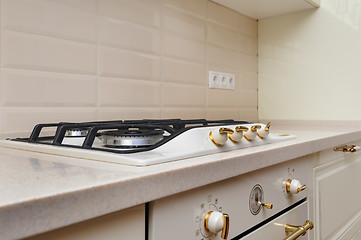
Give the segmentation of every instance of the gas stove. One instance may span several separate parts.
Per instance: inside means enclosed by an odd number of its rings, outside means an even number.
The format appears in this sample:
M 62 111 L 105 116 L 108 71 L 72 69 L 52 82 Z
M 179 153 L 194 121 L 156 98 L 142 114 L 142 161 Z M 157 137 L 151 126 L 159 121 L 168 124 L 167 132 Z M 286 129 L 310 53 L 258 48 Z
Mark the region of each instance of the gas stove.
M 205 155 L 229 151 L 293 139 L 296 136 L 286 135 L 279 135 L 270 133 L 270 124 L 252 123 L 246 121 L 224 120 L 210 121 L 203 119 L 182 120 L 178 119 L 152 120 L 127 120 L 105 121 L 73 123 L 64 122 L 39 124 L 34 127 L 30 137 L 1 140 L 0 146 L 26 150 L 36 152 L 108 162 L 138 166 L 145 166 Z

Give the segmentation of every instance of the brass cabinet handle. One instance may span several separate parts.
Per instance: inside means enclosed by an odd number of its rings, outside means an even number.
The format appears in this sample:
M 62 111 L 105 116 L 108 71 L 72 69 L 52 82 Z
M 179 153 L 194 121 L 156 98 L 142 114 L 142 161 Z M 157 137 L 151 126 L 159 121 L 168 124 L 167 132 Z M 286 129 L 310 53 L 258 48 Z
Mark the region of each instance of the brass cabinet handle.
M 334 151 L 351 152 L 355 152 L 360 150 L 361 148 L 361 146 L 357 145 L 346 145 L 342 146 L 336 147 L 335 146 Z
M 287 233 L 290 232 L 292 233 L 283 240 L 293 240 L 297 239 L 301 236 L 304 236 L 308 230 L 312 230 L 314 226 L 312 222 L 309 220 L 308 220 L 303 224 L 305 225 L 297 226 L 286 224 L 285 226 L 285 230 Z

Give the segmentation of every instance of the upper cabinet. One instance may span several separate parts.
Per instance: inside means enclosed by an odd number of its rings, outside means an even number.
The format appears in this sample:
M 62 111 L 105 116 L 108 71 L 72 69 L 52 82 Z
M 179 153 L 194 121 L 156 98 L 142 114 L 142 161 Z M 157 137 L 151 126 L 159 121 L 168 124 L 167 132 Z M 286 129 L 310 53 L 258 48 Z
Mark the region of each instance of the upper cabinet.
M 293 1 L 287 0 L 211 0 L 222 5 L 228 7 L 237 11 L 243 14 L 256 19 L 260 19 L 275 16 L 293 12 L 295 12 L 315 8 L 320 6 L 320 0 L 291 0 Z

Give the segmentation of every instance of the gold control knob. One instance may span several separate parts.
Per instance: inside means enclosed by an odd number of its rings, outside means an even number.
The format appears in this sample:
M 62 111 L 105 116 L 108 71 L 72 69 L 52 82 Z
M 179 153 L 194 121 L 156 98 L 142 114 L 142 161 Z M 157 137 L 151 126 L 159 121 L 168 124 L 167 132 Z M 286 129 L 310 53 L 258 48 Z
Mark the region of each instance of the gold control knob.
M 292 233 L 283 240 L 294 240 L 300 237 L 300 236 L 304 236 L 307 232 L 308 230 L 312 230 L 314 226 L 312 222 L 310 220 L 306 220 L 306 222 L 301 226 L 297 226 L 286 224 L 285 225 L 285 231 L 286 233 L 290 232 Z
M 291 180 L 292 179 L 288 179 L 286 183 L 286 189 L 287 193 L 297 194 L 298 193 L 306 189 L 308 187 L 305 185 L 301 185 L 300 181 L 299 181 L 295 179 Z
M 270 132 L 269 130 L 271 123 L 272 122 L 268 122 L 266 126 L 263 128 L 258 129 L 257 132 L 258 138 L 259 136 L 262 140 L 263 139 L 267 138 Z
M 219 132 L 215 131 L 213 134 L 212 130 L 209 134 L 209 137 L 214 144 L 218 146 L 221 146 L 225 144 L 227 140 L 227 136 L 228 134 L 232 134 L 235 132 L 231 129 L 227 128 L 221 128 L 217 131 Z
M 262 206 L 267 209 L 272 209 L 273 208 L 273 204 L 269 203 L 263 203 L 259 201 L 258 203 L 261 207 Z
M 233 142 L 236 143 L 240 141 L 243 137 L 243 135 L 244 131 L 248 131 L 249 129 L 246 127 L 242 126 L 238 126 L 235 128 L 235 132 L 232 134 L 228 134 L 228 138 Z
M 229 215 L 224 213 L 221 213 L 217 211 L 209 211 L 206 215 L 204 219 L 204 224 L 205 230 L 206 230 L 212 233 L 217 233 L 221 231 L 221 238 L 223 239 L 227 239 L 229 230 Z
M 249 141 L 251 141 L 255 139 L 257 135 L 257 130 L 262 128 L 261 127 L 260 125 L 255 125 L 251 127 L 250 130 L 246 131 L 243 132 L 243 134 L 246 140 L 247 139 Z

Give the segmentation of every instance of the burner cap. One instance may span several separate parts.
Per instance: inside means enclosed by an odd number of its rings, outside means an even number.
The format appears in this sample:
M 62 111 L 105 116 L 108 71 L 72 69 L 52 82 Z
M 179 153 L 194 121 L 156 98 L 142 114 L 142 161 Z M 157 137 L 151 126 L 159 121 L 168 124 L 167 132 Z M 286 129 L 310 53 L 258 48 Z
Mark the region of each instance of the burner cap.
M 104 146 L 111 147 L 141 147 L 153 145 L 163 139 L 163 135 L 164 131 L 162 130 L 136 130 L 128 129 L 126 130 L 106 131 L 101 133 L 101 138 Z
M 88 133 L 88 128 L 75 128 L 67 130 L 66 129 L 65 137 L 86 137 Z

